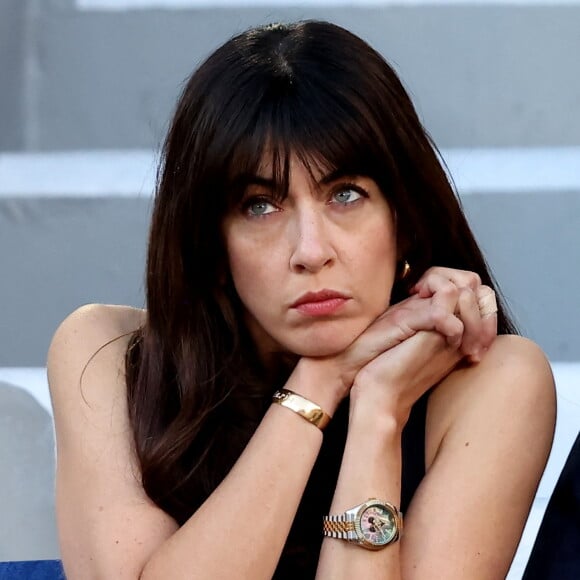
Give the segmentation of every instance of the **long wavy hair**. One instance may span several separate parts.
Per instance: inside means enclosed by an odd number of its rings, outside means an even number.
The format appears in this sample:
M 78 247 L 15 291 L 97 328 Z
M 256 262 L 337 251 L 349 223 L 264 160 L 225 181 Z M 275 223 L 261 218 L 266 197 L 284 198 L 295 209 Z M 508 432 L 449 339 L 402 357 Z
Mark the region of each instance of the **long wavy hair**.
M 243 322 L 240 303 L 231 283 L 221 230 L 224 215 L 238 202 L 248 177 L 256 173 L 264 154 L 271 155 L 277 195 L 287 194 L 290 155 L 295 155 L 311 170 L 316 166 L 370 177 L 379 185 L 396 217 L 399 254 L 413 265 L 407 284 L 413 284 L 428 267 L 435 265 L 476 271 L 488 286 L 494 284 L 433 143 L 427 135 L 401 82 L 382 56 L 355 35 L 335 25 L 317 20 L 251 29 L 229 40 L 209 57 L 190 78 L 181 95 L 164 145 L 150 232 L 147 263 L 147 316 L 145 325 L 134 334 L 126 355 L 129 411 L 144 489 L 151 499 L 180 524 L 186 521 L 229 471 L 251 437 L 265 411 L 273 390 L 284 383 L 288 369 L 263 369 Z M 499 333 L 515 332 L 500 300 L 498 317 Z M 407 296 L 404 285 L 396 283 L 391 299 L 395 302 Z

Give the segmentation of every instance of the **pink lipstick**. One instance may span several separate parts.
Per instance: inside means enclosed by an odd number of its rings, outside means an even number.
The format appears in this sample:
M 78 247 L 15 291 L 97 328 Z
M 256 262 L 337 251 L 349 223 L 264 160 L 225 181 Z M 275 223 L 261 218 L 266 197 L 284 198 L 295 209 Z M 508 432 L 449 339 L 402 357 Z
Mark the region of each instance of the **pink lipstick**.
M 349 298 L 338 292 L 330 290 L 322 290 L 318 292 L 309 292 L 300 297 L 291 307 L 308 316 L 327 316 L 333 314 L 341 308 L 346 303 Z

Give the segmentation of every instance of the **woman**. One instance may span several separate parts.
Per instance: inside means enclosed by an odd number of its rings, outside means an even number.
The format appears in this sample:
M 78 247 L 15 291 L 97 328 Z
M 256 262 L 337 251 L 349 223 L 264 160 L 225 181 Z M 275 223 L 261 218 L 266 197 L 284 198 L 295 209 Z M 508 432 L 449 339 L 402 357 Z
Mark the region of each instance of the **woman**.
M 58 444 L 57 507 L 63 562 L 70 578 L 360 578 L 503 578 L 509 566 L 550 447 L 554 421 L 554 391 L 549 366 L 536 345 L 515 336 L 501 304 L 496 315 L 491 278 L 438 159 L 399 80 L 381 56 L 352 34 L 329 23 L 308 22 L 250 30 L 224 44 L 194 73 L 181 96 L 165 146 L 150 235 L 146 311 L 117 306 L 92 305 L 74 312 L 59 328 L 50 347 L 48 364 Z

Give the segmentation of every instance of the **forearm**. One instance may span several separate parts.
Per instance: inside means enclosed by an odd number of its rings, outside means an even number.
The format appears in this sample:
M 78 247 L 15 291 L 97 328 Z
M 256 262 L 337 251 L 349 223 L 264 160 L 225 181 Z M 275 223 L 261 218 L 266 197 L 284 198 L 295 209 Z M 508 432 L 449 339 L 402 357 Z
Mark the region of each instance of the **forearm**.
M 338 480 L 330 511 L 331 514 L 339 514 L 371 498 L 377 498 L 399 506 L 401 491 L 401 432 L 395 421 L 384 417 L 376 418 L 369 407 L 368 413 L 361 408 L 351 410 L 348 435 Z M 325 538 L 322 546 L 317 573 L 317 580 L 372 577 L 378 580 L 398 580 L 400 576 L 399 542 L 395 542 L 378 551 L 371 551 L 339 539 Z
M 170 538 L 160 547 L 144 568 L 142 578 L 146 580 L 157 578 L 213 578 L 246 578 L 250 579 L 271 578 L 275 569 L 322 442 L 322 432 L 289 409 L 272 404 L 248 445 L 228 475 L 195 514 Z M 299 392 L 300 386 L 291 381 L 287 387 Z

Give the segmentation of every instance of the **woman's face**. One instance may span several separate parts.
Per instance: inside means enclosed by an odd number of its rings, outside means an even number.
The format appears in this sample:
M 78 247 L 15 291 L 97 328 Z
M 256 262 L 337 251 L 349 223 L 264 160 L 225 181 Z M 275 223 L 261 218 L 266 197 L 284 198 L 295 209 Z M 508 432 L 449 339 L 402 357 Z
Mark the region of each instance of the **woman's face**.
M 295 157 L 291 159 L 288 197 L 279 203 L 274 200 L 271 187 L 272 167 L 265 163 L 259 168 L 259 173 L 245 191 L 241 204 L 225 217 L 223 228 L 233 283 L 244 307 L 248 327 L 262 355 L 274 352 L 289 352 L 302 356 L 327 356 L 342 351 L 388 307 L 396 269 L 396 236 L 393 216 L 388 204 L 374 180 L 360 176 L 323 175 L 316 171 L 313 179 L 309 172 Z

